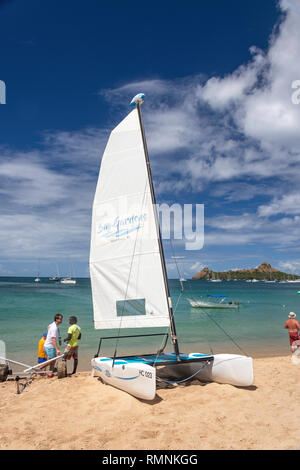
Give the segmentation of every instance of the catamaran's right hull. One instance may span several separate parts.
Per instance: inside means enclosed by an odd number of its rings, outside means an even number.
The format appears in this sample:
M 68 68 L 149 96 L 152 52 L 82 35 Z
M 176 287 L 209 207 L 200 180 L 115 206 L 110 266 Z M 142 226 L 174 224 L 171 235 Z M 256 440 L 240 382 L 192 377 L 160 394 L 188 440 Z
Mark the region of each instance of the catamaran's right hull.
M 253 365 L 253 361 L 251 357 L 232 354 L 215 354 L 213 357 L 213 364 L 210 370 L 208 369 L 209 376 L 207 378 L 207 374 L 200 377 L 200 380 L 235 385 L 233 386 L 248 387 L 253 385 L 254 378 Z M 190 357 L 197 357 L 197 353 L 191 353 Z
M 162 367 L 158 367 L 157 373 L 157 377 L 165 379 L 173 377 L 180 381 L 184 381 L 184 379 L 190 379 L 194 378 L 204 382 L 217 382 L 236 386 L 247 387 L 252 385 L 254 380 L 253 365 L 252 357 L 232 354 L 216 354 L 209 357 L 199 353 L 190 353 L 186 357 L 192 360 L 191 362 L 187 361 L 180 363 L 169 364 Z

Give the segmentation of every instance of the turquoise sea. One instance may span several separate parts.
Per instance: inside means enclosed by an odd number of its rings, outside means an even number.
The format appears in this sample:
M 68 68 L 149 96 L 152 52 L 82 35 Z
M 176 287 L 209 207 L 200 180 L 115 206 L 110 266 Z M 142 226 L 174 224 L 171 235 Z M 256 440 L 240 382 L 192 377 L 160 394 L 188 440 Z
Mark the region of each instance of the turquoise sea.
M 284 327 L 284 323 L 290 311 L 295 311 L 300 318 L 300 295 L 296 293 L 300 288 L 300 284 L 278 283 L 247 283 L 243 281 L 224 281 L 217 283 L 205 281 L 190 281 L 184 282 L 185 291 L 181 294 L 179 281 L 170 279 L 169 283 L 174 308 L 178 302 L 175 315 L 176 327 L 181 352 L 228 352 L 240 354 L 241 350 L 253 357 L 274 356 L 290 354 L 288 334 Z M 41 278 L 41 283 L 35 283 L 33 278 L 25 278 L 1 277 L 0 282 L 0 340 L 5 341 L 7 357 L 30 364 L 35 364 L 39 339 L 53 319 L 55 313 L 61 313 L 65 316 L 60 328 L 62 339 L 66 336 L 68 327 L 68 316 L 73 315 L 78 316 L 78 323 L 82 329 L 82 337 L 79 354 L 79 370 L 89 370 L 89 362 L 97 350 L 100 336 L 112 336 L 119 333 L 113 330 L 94 330 L 90 279 L 78 279 L 75 286 L 64 285 Z M 208 294 L 226 294 L 229 300 L 240 302 L 239 309 L 213 310 L 194 309 L 190 307 L 186 297 L 199 298 Z M 137 339 L 118 339 L 118 353 L 156 352 L 162 341 L 161 336 Z M 119 335 L 145 334 L 161 332 L 165 333 L 167 329 L 152 329 L 150 330 L 120 330 Z M 112 353 L 117 343 L 113 340 L 104 343 L 103 355 Z M 166 350 L 172 350 L 170 343 Z

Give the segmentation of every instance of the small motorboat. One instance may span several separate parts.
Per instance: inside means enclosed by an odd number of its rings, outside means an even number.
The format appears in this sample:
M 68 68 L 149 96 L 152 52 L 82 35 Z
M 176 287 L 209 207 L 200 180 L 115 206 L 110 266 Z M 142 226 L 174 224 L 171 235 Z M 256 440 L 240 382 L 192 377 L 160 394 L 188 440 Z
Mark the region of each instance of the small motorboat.
M 201 300 L 187 298 L 190 304 L 193 308 L 222 308 L 220 309 L 228 308 L 232 309 L 233 308 L 237 309 L 239 306 L 239 301 L 233 302 L 230 301 L 226 302 L 228 296 L 224 295 L 208 295 L 209 299 L 210 300 L 205 300 L 199 299 Z
M 76 280 L 69 277 L 67 277 L 60 280 L 61 285 L 62 284 L 74 285 L 76 284 Z

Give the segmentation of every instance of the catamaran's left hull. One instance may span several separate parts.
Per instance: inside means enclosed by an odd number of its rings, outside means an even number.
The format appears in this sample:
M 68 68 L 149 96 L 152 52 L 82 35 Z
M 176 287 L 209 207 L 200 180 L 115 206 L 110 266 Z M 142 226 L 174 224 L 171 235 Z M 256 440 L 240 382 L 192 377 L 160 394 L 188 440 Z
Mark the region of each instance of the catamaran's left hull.
M 155 398 L 156 390 L 156 369 L 148 364 L 146 364 L 139 362 L 131 362 L 121 359 L 116 359 L 113 364 L 112 358 L 103 357 L 93 358 L 91 362 L 93 373 L 94 375 L 98 376 L 106 383 L 124 391 L 138 398 L 151 401 Z

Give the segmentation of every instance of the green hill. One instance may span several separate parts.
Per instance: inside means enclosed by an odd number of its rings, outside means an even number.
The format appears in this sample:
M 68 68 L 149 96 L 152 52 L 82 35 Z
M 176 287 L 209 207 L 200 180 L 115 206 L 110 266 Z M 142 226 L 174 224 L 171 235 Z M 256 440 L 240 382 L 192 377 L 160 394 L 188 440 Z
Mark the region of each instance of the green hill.
M 300 279 L 300 276 L 282 272 L 274 268 L 268 263 L 264 261 L 259 267 L 251 269 L 233 270 L 222 272 L 213 271 L 206 268 L 203 269 L 194 276 L 193 275 L 192 279 L 212 279 L 231 280 L 235 279 L 240 280 L 251 280 L 255 279 L 260 280 L 291 280 Z

